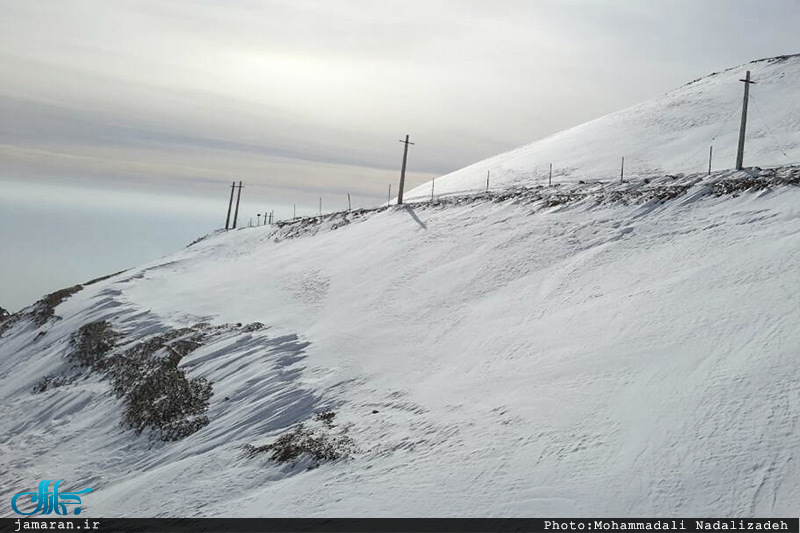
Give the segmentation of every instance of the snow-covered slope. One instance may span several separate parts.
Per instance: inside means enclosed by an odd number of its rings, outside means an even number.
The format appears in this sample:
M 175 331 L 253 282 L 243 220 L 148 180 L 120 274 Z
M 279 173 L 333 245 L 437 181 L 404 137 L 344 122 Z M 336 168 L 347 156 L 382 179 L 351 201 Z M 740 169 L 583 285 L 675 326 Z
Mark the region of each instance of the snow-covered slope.
M 593 186 L 464 199 L 458 202 L 393 208 L 365 216 L 335 216 L 321 224 L 247 229 L 217 234 L 163 260 L 84 287 L 55 308 L 56 316 L 38 327 L 27 318 L 10 325 L 0 342 L 0 447 L 3 511 L 9 515 L 10 494 L 31 489 L 41 479 L 64 479 L 70 488 L 94 488 L 83 500 L 90 515 L 344 516 L 677 515 L 787 515 L 795 513 L 800 491 L 800 332 L 797 325 L 800 296 L 800 187 L 787 186 L 716 196 L 747 175 L 713 175 L 602 187 Z M 105 319 L 122 335 L 121 346 L 172 328 L 198 324 L 265 323 L 265 328 L 232 325 L 216 329 L 179 363 L 190 378 L 207 378 L 213 385 L 207 426 L 177 442 L 157 442 L 122 425 L 124 405 L 100 374 L 84 373 L 73 382 L 35 394 L 30 392 L 44 374 L 69 374 L 69 338 L 83 325 Z M 311 469 L 274 464 L 265 456 L 247 457 L 242 446 L 268 444 L 298 423 L 314 424 L 313 414 L 335 410 L 338 431 L 345 427 L 358 450 L 349 458 Z
M 635 125 L 646 109 L 672 110 L 684 90 L 683 106 L 714 113 L 700 89 L 719 90 L 717 79 L 740 76 L 732 71 L 697 82 L 640 109 L 605 118 L 481 165 L 506 169 L 507 183 L 527 186 L 432 201 L 213 234 L 164 259 L 49 296 L 0 325 L 0 515 L 11 516 L 11 495 L 34 489 L 41 479 L 64 479 L 62 490 L 95 489 L 83 498 L 83 516 L 772 516 L 796 514 L 800 482 L 800 167 L 682 175 L 675 170 L 622 183 L 579 183 L 580 172 L 550 188 L 525 179 L 539 174 L 532 155 L 564 137 L 575 151 L 587 144 L 616 146 L 603 132 L 634 130 L 627 138 L 656 147 L 656 136 Z M 281 464 L 262 448 L 294 434 L 330 443 L 340 459 L 317 461 L 307 455 Z M 667 113 L 662 146 L 676 165 L 684 161 L 681 126 L 689 139 L 710 126 L 680 125 Z M 794 58 L 753 65 L 755 79 L 798 78 L 799 62 Z M 770 118 L 787 125 L 799 114 L 796 101 Z M 449 178 L 454 188 L 471 185 L 469 168 Z
M 561 132 L 506 153 L 479 162 L 436 179 L 434 192 L 441 194 L 485 189 L 488 171 L 492 189 L 547 182 L 551 162 L 554 182 L 566 183 L 581 180 L 618 180 L 623 156 L 626 176 L 639 178 L 667 173 L 693 173 L 708 170 L 709 148 L 713 144 L 713 169 L 729 169 L 735 167 L 742 103 L 743 83 L 739 81 L 749 69 L 756 84 L 751 86 L 745 158 L 745 166 L 768 166 L 800 163 L 800 110 L 797 93 L 800 82 L 800 54 L 755 61 L 696 80 L 660 97 Z M 430 197 L 431 185 L 425 184 L 409 192 L 407 199 Z

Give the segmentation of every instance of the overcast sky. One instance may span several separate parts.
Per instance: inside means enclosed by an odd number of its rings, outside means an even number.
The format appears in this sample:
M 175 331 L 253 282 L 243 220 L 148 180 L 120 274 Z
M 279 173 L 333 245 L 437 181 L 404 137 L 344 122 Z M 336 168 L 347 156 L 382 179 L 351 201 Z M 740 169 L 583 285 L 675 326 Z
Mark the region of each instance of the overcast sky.
M 268 1 L 264 0 L 0 0 L 0 114 L 0 179 L 116 184 L 155 188 L 183 186 L 212 187 L 235 178 L 264 186 L 263 192 L 290 203 L 346 190 L 382 198 L 388 182 L 396 181 L 403 147 L 397 141 L 408 132 L 415 143 L 408 160 L 413 184 L 666 92 L 692 79 L 757 58 L 796 52 L 800 1 L 748 1 L 538 0 L 493 2 L 461 0 Z
M 325 209 L 344 209 L 349 191 L 357 207 L 384 202 L 388 183 L 397 184 L 405 133 L 415 142 L 409 157 L 409 186 L 664 93 L 698 77 L 759 58 L 798 52 L 799 0 L 507 0 L 492 2 L 485 0 L 0 0 L 0 304 L 17 309 L 44 293 L 158 257 L 223 224 L 230 180 L 244 180 L 242 220 L 273 207 L 279 217 L 289 216 L 295 203 L 300 214 L 316 211 L 318 198 L 325 197 Z

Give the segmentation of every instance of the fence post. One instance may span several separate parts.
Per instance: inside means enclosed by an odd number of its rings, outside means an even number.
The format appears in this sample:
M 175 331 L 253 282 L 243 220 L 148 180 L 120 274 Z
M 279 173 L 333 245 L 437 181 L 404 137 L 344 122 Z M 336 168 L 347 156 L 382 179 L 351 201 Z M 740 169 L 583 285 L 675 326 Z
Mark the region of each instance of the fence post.
M 712 163 L 713 149 L 713 145 L 711 145 L 709 151 L 708 173 L 710 176 L 712 169 Z

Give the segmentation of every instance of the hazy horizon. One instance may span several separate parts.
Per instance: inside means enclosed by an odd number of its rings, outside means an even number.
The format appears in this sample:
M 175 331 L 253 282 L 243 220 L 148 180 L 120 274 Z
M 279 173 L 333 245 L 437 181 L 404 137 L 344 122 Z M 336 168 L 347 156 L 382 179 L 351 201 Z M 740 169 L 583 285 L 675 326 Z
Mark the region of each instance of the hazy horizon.
M 337 2 L 233 0 L 229 2 L 174 0 L 44 0 L 35 3 L 0 0 L 0 73 L 0 248 L 3 252 L 0 304 L 13 310 L 54 289 L 156 258 L 223 224 L 230 181 L 245 181 L 243 220 L 267 209 L 315 212 L 319 196 L 325 198 L 325 211 L 345 207 L 348 191 L 363 206 L 382 203 L 390 182 L 396 191 L 404 135 L 411 134 L 408 187 L 667 92 L 691 80 L 759 58 L 796 52 L 796 27 L 800 5 L 792 1 L 694 2 L 644 3 L 632 0 L 505 2 L 500 6 L 476 1 Z M 92 198 L 113 205 L 114 209 L 101 208 Z

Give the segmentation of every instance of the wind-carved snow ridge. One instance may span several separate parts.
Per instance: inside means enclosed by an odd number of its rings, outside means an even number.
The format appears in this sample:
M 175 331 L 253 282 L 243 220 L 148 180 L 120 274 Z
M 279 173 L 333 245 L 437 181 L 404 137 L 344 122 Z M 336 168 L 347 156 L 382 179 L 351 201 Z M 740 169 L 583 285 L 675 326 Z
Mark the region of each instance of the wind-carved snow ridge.
M 316 235 L 321 232 L 332 231 L 364 220 L 370 216 L 386 210 L 406 210 L 413 215 L 415 209 L 426 209 L 486 202 L 501 203 L 506 202 L 525 203 L 536 209 L 575 205 L 581 202 L 597 207 L 618 204 L 657 204 L 673 200 L 684 195 L 692 188 L 694 200 L 709 195 L 734 195 L 746 191 L 753 191 L 784 186 L 800 186 L 800 166 L 780 166 L 766 169 L 755 167 L 739 171 L 726 170 L 710 173 L 670 174 L 613 181 L 580 181 L 548 186 L 540 185 L 531 187 L 515 186 L 504 189 L 475 192 L 458 191 L 425 199 L 414 199 L 401 206 L 385 206 L 369 209 L 335 212 L 324 215 L 277 222 L 278 228 L 270 232 L 270 237 L 276 241 Z M 242 228 L 242 232 L 254 228 Z
M 267 439 L 309 418 L 321 408 L 321 397 L 302 384 L 304 353 L 309 344 L 293 334 L 274 334 L 261 323 L 211 325 L 203 322 L 178 329 L 152 313 L 130 305 L 124 298 L 125 287 L 146 275 L 152 266 L 91 287 L 76 286 L 66 298 L 82 295 L 82 303 L 63 299 L 81 310 L 73 315 L 49 311 L 48 318 L 39 318 L 41 313 L 21 316 L 5 330 L 0 343 L 4 364 L 1 394 L 6 421 L 0 444 L 6 452 L 0 467 L 4 498 L 20 490 L 34 477 L 43 475 L 39 469 L 44 460 L 59 464 L 58 475 L 73 483 L 89 485 L 100 493 L 108 482 L 118 482 L 131 467 L 142 475 L 185 460 L 195 464 L 226 456 L 231 463 L 243 462 L 241 448 L 250 441 Z M 180 400 L 173 375 L 159 375 L 160 362 L 175 357 L 181 373 L 191 379 L 187 384 L 205 382 L 211 395 L 206 407 L 182 426 L 178 418 L 169 419 L 169 409 L 183 409 L 189 404 Z M 130 390 L 151 413 L 132 417 Z M 170 425 L 152 426 L 145 422 L 155 416 Z M 207 420 L 196 424 L 198 414 Z M 76 463 L 75 450 L 82 450 Z M 146 356 L 134 360 L 130 354 Z M 41 303 L 31 309 L 38 313 Z

